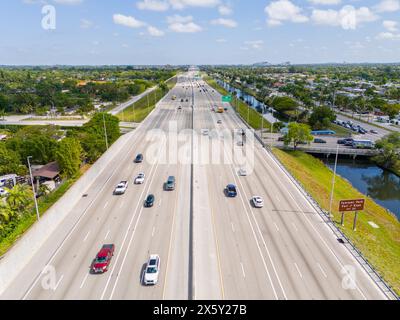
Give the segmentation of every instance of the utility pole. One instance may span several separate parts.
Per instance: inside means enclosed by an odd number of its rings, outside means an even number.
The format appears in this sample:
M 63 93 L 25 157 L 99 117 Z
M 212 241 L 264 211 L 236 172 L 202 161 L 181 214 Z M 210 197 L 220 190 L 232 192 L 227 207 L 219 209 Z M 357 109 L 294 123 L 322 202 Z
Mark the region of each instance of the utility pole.
M 337 168 L 338 156 L 339 150 L 339 146 L 337 146 L 336 155 L 335 159 L 334 172 L 332 181 L 332 185 L 330 199 L 330 206 L 329 213 L 329 217 L 331 220 L 333 216 L 332 213 L 332 208 L 333 202 L 334 188 L 336 176 Z
M 30 174 L 31 184 L 33 192 L 34 201 L 36 210 L 37 218 L 38 222 L 40 220 L 40 216 L 39 212 L 38 205 L 36 197 L 36 190 L 35 192 L 33 177 L 30 162 L 30 158 L 31 160 L 32 156 L 28 156 L 27 159 Z
M 271 138 L 270 147 L 272 151 L 273 143 L 273 124 L 271 121 Z
M 104 130 L 105 138 L 106 148 L 108 151 L 109 147 L 108 142 L 107 132 L 105 120 L 105 114 L 103 111 L 103 122 Z

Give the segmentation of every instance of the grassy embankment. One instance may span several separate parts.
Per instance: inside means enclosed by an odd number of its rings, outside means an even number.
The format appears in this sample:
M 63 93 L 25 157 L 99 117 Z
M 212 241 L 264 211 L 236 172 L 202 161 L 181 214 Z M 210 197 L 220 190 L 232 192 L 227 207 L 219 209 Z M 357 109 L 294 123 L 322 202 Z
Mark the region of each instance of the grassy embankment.
M 37 220 L 35 207 L 32 207 L 30 214 L 26 215 L 19 220 L 15 229 L 9 234 L 5 237 L 0 240 L 0 257 L 8 251 L 13 245 Z M 46 211 L 62 197 L 70 188 L 90 167 L 89 165 L 84 165 L 81 169 L 78 175 L 73 178 L 67 180 L 53 192 L 46 196 L 42 197 L 38 199 L 38 205 L 40 216 L 44 215 Z
M 162 89 L 158 88 L 153 91 L 136 102 L 131 106 L 130 106 L 123 111 L 116 115 L 121 121 L 126 122 L 134 122 L 139 123 L 143 121 L 155 107 L 158 102 L 174 87 L 177 81 L 177 77 L 176 77 L 166 82 L 168 87 L 168 91 L 163 91 Z
M 232 96 L 232 100 L 231 104 L 235 109 L 237 106 L 237 111 L 246 122 L 249 114 L 249 119 L 248 123 L 253 129 L 257 130 L 261 129 L 262 123 L 262 115 L 252 108 L 251 107 L 249 111 L 249 106 L 244 102 L 236 97 Z M 216 90 L 222 95 L 230 95 L 230 93 L 219 85 L 217 83 L 215 80 L 205 75 L 204 79 L 210 86 Z M 270 130 L 271 125 L 268 121 L 264 119 L 264 129 Z
M 394 289 L 398 293 L 400 293 L 400 223 L 395 216 L 390 213 L 384 208 L 375 203 L 372 199 L 367 197 L 365 211 L 359 214 L 357 225 L 357 231 L 352 230 L 354 215 L 352 212 L 345 215 L 345 227 L 340 226 L 341 215 L 338 211 L 339 201 L 347 199 L 355 199 L 364 198 L 365 196 L 359 192 L 346 180 L 338 176 L 336 180 L 334 196 L 333 209 L 334 221 L 341 229 L 345 234 Z M 327 212 L 329 209 L 330 195 L 333 172 L 323 164 L 323 162 L 303 152 L 286 152 L 278 149 L 274 149 L 274 153 L 284 165 L 303 186 Z M 372 222 L 379 226 L 379 229 L 375 229 L 367 222 Z

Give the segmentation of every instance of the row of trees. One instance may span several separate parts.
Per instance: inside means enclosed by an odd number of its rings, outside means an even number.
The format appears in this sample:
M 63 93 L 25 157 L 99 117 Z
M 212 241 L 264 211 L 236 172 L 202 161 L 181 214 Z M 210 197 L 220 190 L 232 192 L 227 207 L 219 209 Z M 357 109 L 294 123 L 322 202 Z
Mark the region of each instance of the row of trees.
M 27 69 L 16 68 L 12 69 L 0 69 L 0 112 L 25 114 L 34 113 L 41 115 L 55 108 L 60 114 L 69 109 L 84 113 L 94 110 L 93 102 L 95 99 L 105 102 L 119 102 L 127 100 L 130 96 L 140 94 L 148 88 L 173 76 L 176 72 L 172 70 L 147 69 L 141 70 L 104 68 L 94 69 L 76 69 L 70 68 L 60 69 L 56 68 L 50 69 Z

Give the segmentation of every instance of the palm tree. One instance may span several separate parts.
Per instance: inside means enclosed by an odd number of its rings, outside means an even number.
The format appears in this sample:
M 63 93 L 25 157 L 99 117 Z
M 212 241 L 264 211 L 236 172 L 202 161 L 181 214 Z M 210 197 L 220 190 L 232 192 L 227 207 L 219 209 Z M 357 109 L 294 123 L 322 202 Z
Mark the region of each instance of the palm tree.
M 11 189 L 7 189 L 8 193 L 8 195 L 6 201 L 9 206 L 11 209 L 16 211 L 18 215 L 20 215 L 24 213 L 29 205 L 32 201 L 33 194 L 29 186 L 27 185 L 16 185 Z

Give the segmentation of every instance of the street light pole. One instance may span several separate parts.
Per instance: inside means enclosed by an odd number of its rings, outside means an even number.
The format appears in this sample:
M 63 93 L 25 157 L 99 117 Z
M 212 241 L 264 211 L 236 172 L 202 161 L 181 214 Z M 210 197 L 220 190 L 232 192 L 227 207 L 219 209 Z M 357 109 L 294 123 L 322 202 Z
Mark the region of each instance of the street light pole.
M 105 120 L 105 115 L 103 111 L 103 121 L 104 131 L 105 137 L 106 147 L 107 151 L 109 148 L 108 141 L 107 132 Z
M 40 220 L 40 216 L 39 212 L 38 205 L 36 197 L 36 193 L 35 191 L 33 177 L 30 162 L 30 158 L 32 158 L 32 156 L 28 156 L 27 159 L 30 174 L 31 184 L 33 192 L 35 206 L 37 217 L 38 222 Z
M 335 159 L 334 172 L 332 182 L 332 186 L 330 198 L 330 202 L 329 217 L 332 218 L 332 210 L 333 200 L 334 188 L 336 175 L 337 169 L 338 156 L 339 150 L 339 146 L 337 146 L 336 155 Z

